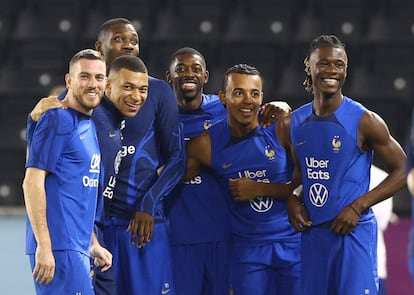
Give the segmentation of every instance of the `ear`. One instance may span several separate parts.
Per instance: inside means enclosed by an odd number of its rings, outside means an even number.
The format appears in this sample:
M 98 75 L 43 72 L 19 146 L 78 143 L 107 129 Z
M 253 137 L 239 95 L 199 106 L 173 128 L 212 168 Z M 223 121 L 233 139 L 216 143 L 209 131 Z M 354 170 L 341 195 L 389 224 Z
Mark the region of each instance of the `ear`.
M 102 42 L 98 40 L 98 41 L 95 42 L 95 47 L 96 51 L 97 51 L 103 56 L 102 46 Z
M 209 73 L 206 69 L 204 79 L 204 83 L 207 83 L 209 79 Z
M 109 79 L 107 79 L 107 81 L 105 89 L 105 93 L 107 97 L 110 97 L 111 95 L 111 83 Z
M 172 83 L 171 74 L 169 70 L 167 70 L 166 73 L 166 81 L 171 84 Z
M 218 94 L 218 95 L 220 99 L 220 100 L 224 106 L 226 106 L 225 93 L 225 91 L 224 93 L 221 89 Z
M 71 84 L 71 77 L 69 73 L 67 73 L 66 72 L 65 77 L 66 88 L 69 89 Z

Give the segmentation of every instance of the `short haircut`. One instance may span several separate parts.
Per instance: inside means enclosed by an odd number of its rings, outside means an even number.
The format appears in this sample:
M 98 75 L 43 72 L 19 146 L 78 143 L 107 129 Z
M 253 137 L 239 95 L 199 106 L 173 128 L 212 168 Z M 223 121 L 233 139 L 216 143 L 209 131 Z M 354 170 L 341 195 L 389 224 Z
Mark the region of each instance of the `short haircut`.
M 70 71 L 74 64 L 78 62 L 78 61 L 82 59 L 95 60 L 99 60 L 105 63 L 105 62 L 102 56 L 98 51 L 91 49 L 83 49 L 75 54 L 71 59 L 69 63 L 69 71 Z
M 227 69 L 224 75 L 223 85 L 222 86 L 222 90 L 225 91 L 227 86 L 228 78 L 229 75 L 234 73 L 250 75 L 256 75 L 260 76 L 261 80 L 261 74 L 258 69 L 254 67 L 246 64 L 237 64 Z
M 202 60 L 204 68 L 206 65 L 205 57 L 199 51 L 191 47 L 182 47 L 174 52 L 170 57 L 170 59 L 169 61 L 171 66 L 172 61 L 173 62 L 176 57 L 186 54 L 191 54 L 200 56 Z
M 114 18 L 106 21 L 100 26 L 98 36 L 98 40 L 100 40 L 104 37 L 105 33 L 109 31 L 113 24 L 128 24 L 132 25 L 132 22 L 129 20 L 125 18 Z
M 144 62 L 138 57 L 136 56 L 124 55 L 118 57 L 114 59 L 109 68 L 109 73 L 113 72 L 113 71 L 117 72 L 124 68 L 133 72 L 148 73 L 147 67 L 146 66 Z

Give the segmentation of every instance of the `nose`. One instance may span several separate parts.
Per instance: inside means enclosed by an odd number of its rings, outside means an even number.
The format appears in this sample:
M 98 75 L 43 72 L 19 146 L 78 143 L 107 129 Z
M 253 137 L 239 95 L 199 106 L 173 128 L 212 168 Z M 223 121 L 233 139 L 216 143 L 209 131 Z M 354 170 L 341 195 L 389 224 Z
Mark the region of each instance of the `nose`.
M 329 63 L 326 70 L 328 72 L 337 72 L 338 70 L 338 68 L 335 63 Z
M 134 46 L 131 41 L 132 40 L 126 39 L 125 38 L 123 46 L 126 50 L 127 49 L 133 50 Z
M 88 87 L 93 88 L 99 87 L 98 86 L 101 82 L 97 78 L 93 77 L 90 79 L 89 80 Z
M 243 103 L 247 104 L 251 104 L 253 100 L 252 95 L 249 93 L 245 93 L 243 96 Z

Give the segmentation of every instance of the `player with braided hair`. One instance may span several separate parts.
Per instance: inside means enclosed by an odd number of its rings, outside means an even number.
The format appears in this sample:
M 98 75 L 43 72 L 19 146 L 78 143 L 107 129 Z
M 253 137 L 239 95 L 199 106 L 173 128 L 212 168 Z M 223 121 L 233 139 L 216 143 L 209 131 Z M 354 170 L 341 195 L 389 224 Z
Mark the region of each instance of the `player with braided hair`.
M 301 249 L 302 273 L 301 272 L 302 294 L 319 295 L 378 294 L 377 257 L 377 223 L 371 207 L 393 195 L 405 185 L 405 152 L 391 135 L 383 119 L 357 102 L 342 94 L 342 90 L 347 73 L 348 59 L 344 44 L 334 35 L 321 35 L 311 42 L 308 56 L 305 60 L 305 69 L 307 77 L 304 83 L 305 89 L 313 93 L 313 101 L 304 105 L 293 112 L 291 117 L 284 120 L 284 128 L 291 145 L 292 157 L 294 161 L 294 175 L 292 182 L 301 181 L 303 185 L 303 197 L 301 201 L 292 195 L 287 199 L 289 219 L 296 231 L 302 232 Z M 374 152 L 382 162 L 390 174 L 375 189 L 369 190 L 370 170 Z

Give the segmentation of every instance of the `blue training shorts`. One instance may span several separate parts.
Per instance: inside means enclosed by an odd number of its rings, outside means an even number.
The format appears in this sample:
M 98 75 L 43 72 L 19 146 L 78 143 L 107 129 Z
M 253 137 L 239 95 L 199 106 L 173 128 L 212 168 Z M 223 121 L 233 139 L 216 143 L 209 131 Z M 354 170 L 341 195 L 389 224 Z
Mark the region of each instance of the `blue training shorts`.
M 377 255 L 377 224 L 374 217 L 364 221 L 360 221 L 355 229 L 349 234 L 345 235 L 337 234 L 328 227 L 321 228 L 313 227 L 309 230 L 302 233 L 301 251 L 302 267 L 302 272 L 301 276 L 302 280 L 303 294 L 312 295 L 336 295 L 365 294 L 374 295 L 378 294 Z
M 48 295 L 65 294 L 72 294 L 93 295 L 94 293 L 90 276 L 90 258 L 81 252 L 75 251 L 52 251 L 55 259 L 55 274 L 50 284 L 40 284 L 35 281 L 35 286 L 36 294 Z M 30 263 L 33 272 L 35 265 L 35 255 L 29 255 Z

